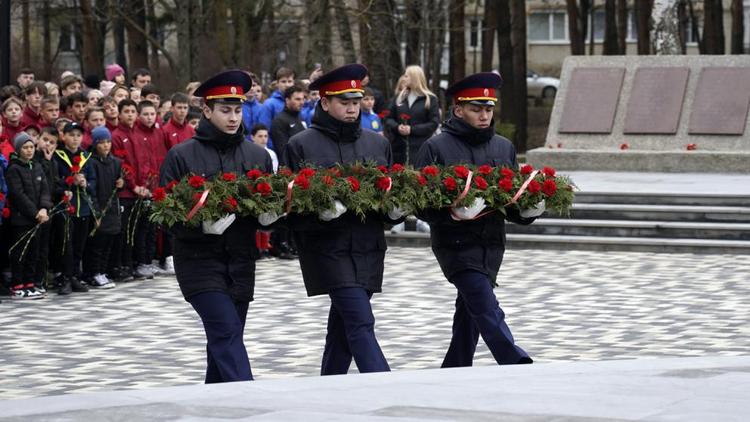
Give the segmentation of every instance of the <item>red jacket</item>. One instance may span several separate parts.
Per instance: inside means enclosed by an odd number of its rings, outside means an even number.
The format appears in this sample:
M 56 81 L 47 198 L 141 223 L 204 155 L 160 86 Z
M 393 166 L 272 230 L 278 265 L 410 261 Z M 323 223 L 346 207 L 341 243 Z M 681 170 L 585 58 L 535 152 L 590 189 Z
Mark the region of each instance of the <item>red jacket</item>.
M 145 185 L 149 190 L 153 190 L 159 183 L 158 177 L 161 165 L 165 158 L 167 153 L 167 145 L 165 136 L 160 126 L 158 123 L 149 128 L 137 122 L 133 129 L 133 138 L 137 140 L 140 145 L 147 145 L 147 155 L 150 159 L 148 167 L 146 171 L 147 175 L 151 178 L 150 183 Z
M 170 149 L 176 145 L 185 141 L 191 138 L 195 135 L 195 131 L 192 126 L 188 125 L 186 120 L 184 124 L 179 124 L 172 118 L 162 128 L 166 139 L 167 145 L 167 149 Z
M 114 132 L 118 127 L 117 125 L 113 125 L 110 121 L 107 120 L 105 124 L 105 125 L 110 132 L 110 133 L 114 133 Z
M 32 124 L 41 127 L 47 126 L 46 122 L 43 120 L 40 114 L 35 112 L 27 105 L 23 110 L 23 112 L 20 121 L 20 127 L 25 127 Z
M 88 128 L 84 130 L 80 147 L 80 148 L 85 151 L 89 151 L 93 141 L 90 128 Z
M 15 137 L 17 133 L 21 132 L 25 126 L 19 123 L 19 125 L 15 126 L 11 126 L 7 120 L 2 116 L 3 122 L 3 133 L 8 139 L 12 144 Z
M 10 155 L 15 151 L 12 143 L 7 137 L 5 133 L 0 134 L 0 153 L 5 156 L 6 163 L 10 163 Z
M 119 192 L 119 197 L 124 198 L 137 198 L 133 190 L 138 186 L 145 186 L 150 160 L 148 148 L 137 142 L 134 137 L 134 128 L 129 127 L 124 124 L 120 124 L 116 130 L 112 133 L 112 154 L 122 160 L 122 167 L 123 177 L 125 181 L 125 188 Z M 146 170 L 141 171 L 142 167 Z

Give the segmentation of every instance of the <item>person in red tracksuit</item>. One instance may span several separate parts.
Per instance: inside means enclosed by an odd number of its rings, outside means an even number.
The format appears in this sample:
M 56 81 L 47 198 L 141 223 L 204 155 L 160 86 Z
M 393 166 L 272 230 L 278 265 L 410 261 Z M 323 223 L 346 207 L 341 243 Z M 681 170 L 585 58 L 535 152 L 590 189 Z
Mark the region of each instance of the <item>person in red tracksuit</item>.
M 32 125 L 42 127 L 45 123 L 40 114 L 42 98 L 47 95 L 47 89 L 43 81 L 35 81 L 28 85 L 24 90 L 26 106 L 24 107 L 20 122 L 21 127 L 26 127 Z
M 195 129 L 188 124 L 189 98 L 186 94 L 180 93 L 176 93 L 171 98 L 171 118 L 163 127 L 163 131 L 165 135 L 168 149 L 193 137 L 195 133 Z

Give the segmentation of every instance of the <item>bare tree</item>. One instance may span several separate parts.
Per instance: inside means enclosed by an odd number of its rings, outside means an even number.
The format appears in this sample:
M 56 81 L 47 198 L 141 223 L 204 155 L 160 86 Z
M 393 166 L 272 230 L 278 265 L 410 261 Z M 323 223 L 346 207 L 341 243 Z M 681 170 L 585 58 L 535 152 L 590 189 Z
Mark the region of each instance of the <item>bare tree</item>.
M 52 76 L 52 64 L 51 39 L 50 16 L 50 6 L 49 2 L 44 2 L 42 10 L 43 44 L 43 61 L 44 71 L 43 78 L 46 80 L 50 80 Z
M 481 67 L 482 71 L 488 71 L 492 70 L 494 54 L 494 35 L 497 24 L 497 16 L 498 2 L 494 1 L 484 1 L 484 24 L 482 27 L 482 50 Z
M 568 30 L 572 55 L 585 55 L 585 48 L 589 14 L 589 0 L 581 0 L 579 6 L 577 0 L 566 0 L 567 11 L 568 15 Z
M 449 13 L 449 25 L 450 29 L 449 38 L 450 64 L 450 78 L 452 82 L 462 79 L 465 75 L 466 57 L 465 42 L 465 27 L 464 23 L 465 17 L 465 0 L 450 0 Z
M 145 5 L 143 0 L 123 0 L 123 7 L 127 12 L 119 10 L 120 15 L 125 19 L 125 24 L 127 36 L 128 56 L 129 57 L 128 64 L 131 69 L 144 68 L 148 67 L 148 53 L 145 29 L 146 25 Z
M 628 23 L 628 17 L 627 0 L 617 0 L 617 20 L 618 42 L 618 46 L 619 54 L 627 55 L 627 37 L 629 32 Z
M 102 71 L 103 57 L 98 46 L 99 41 L 103 38 L 97 33 L 96 20 L 90 0 L 79 0 L 79 4 L 82 21 L 82 50 L 83 74 L 95 74 L 101 76 L 103 72 Z
M 653 8 L 652 0 L 635 0 L 634 5 L 637 24 L 637 35 L 638 55 L 649 55 L 651 51 L 650 33 L 652 8 Z
M 420 30 L 422 25 L 421 18 L 421 0 L 407 0 L 404 2 L 405 12 L 405 39 L 406 43 L 405 56 L 405 65 L 420 63 Z
M 309 20 L 309 30 L 308 35 L 310 42 L 310 46 L 307 52 L 306 58 L 306 62 L 310 64 L 315 63 L 320 63 L 329 69 L 333 64 L 331 48 L 330 47 L 332 35 L 330 21 L 329 0 L 306 0 L 307 9 L 307 13 Z
M 527 55 L 526 51 L 527 41 L 526 10 L 526 4 L 525 0 L 510 0 L 511 10 L 511 42 L 513 50 L 513 68 L 516 81 L 514 85 L 514 96 L 517 101 L 515 105 L 517 111 L 515 125 L 515 137 L 514 141 L 518 151 L 523 152 L 527 151 L 527 133 L 528 117 L 526 76 L 527 70 Z
M 341 40 L 344 58 L 347 63 L 352 63 L 357 61 L 357 57 L 352 34 L 352 29 L 349 20 L 349 16 L 343 0 L 333 0 L 334 14 L 336 18 L 338 32 Z
M 732 0 L 731 7 L 732 22 L 731 33 L 731 54 L 744 54 L 744 19 L 743 0 Z
M 389 93 L 404 70 L 400 55 L 400 40 L 396 28 L 395 21 L 392 17 L 396 15 L 396 5 L 394 0 L 359 0 L 358 5 L 361 54 L 363 61 L 368 67 L 370 71 L 370 76 L 373 86 L 380 87 Z
M 724 54 L 725 50 L 725 40 L 723 26 L 723 9 L 721 0 L 704 0 L 704 18 L 703 37 L 702 41 L 703 47 L 703 54 Z
M 31 58 L 30 35 L 30 17 L 29 0 L 23 0 L 21 6 L 22 4 L 22 34 L 23 32 L 22 41 L 22 59 L 23 67 L 31 67 Z
M 658 55 L 675 55 L 681 53 L 679 38 L 680 31 L 677 10 L 678 5 L 676 0 L 655 0 L 654 3 L 652 17 L 653 21 L 652 38 L 654 53 Z
M 620 54 L 619 47 L 617 22 L 616 19 L 616 0 L 605 0 L 605 33 L 603 47 L 603 55 L 615 55 Z

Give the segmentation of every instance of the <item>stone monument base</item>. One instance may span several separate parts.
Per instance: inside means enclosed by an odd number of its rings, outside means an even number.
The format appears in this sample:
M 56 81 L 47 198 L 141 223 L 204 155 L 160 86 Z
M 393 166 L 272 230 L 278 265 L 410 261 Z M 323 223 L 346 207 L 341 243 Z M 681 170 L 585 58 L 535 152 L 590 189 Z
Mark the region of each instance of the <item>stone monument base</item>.
M 680 173 L 684 172 L 699 173 L 750 173 L 750 152 L 692 151 L 687 152 L 679 151 L 606 151 L 563 149 L 537 148 L 527 152 L 526 157 L 527 162 L 537 168 L 544 166 L 549 166 L 558 170 L 577 171 L 627 171 Z

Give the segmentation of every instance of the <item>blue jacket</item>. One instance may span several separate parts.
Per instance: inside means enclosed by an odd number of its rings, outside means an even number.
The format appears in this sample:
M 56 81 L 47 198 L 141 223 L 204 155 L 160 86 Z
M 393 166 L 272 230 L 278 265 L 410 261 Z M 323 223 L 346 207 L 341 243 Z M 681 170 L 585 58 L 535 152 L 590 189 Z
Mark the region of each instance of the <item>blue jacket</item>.
M 250 101 L 245 101 L 242 106 L 243 114 L 243 124 L 246 130 L 246 139 L 252 141 L 251 131 L 254 125 L 259 124 L 259 123 L 265 125 L 268 129 L 270 136 L 270 131 L 272 120 L 268 111 L 264 105 L 255 100 Z M 273 145 L 269 138 L 269 147 L 273 147 Z
M 2 215 L 1 211 L 5 208 L 5 198 L 8 194 L 7 187 L 4 176 L 4 172 L 7 165 L 7 162 L 4 156 L 0 153 L 0 214 L 0 224 L 2 224 Z
M 300 117 L 302 121 L 306 123 L 306 127 L 310 127 L 312 123 L 312 119 L 315 109 L 317 105 L 318 101 L 307 101 L 304 105 L 300 112 Z
M 361 125 L 363 129 L 368 129 L 374 131 L 378 133 L 382 133 L 383 129 L 382 122 L 378 115 L 371 111 L 369 112 L 361 111 Z
M 283 94 L 279 90 L 275 90 L 271 95 L 263 104 L 263 108 L 264 107 L 268 116 L 268 124 L 269 132 L 268 147 L 272 149 L 278 153 L 273 146 L 272 137 L 270 133 L 271 122 L 272 122 L 274 117 L 283 110 L 285 106 L 285 102 Z

